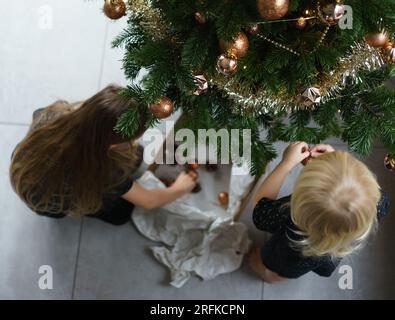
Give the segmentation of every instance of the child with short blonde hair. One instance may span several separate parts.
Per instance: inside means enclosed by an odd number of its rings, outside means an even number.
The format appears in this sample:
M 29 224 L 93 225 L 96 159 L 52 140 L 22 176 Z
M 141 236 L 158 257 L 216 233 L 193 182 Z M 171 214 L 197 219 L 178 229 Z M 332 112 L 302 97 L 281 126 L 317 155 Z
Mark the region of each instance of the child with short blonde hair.
M 285 150 L 283 159 L 273 172 L 267 177 L 257 192 L 255 198 L 253 220 L 258 229 L 272 233 L 273 237 L 260 249 L 254 249 L 250 255 L 250 266 L 261 278 L 270 283 L 290 278 L 297 278 L 311 271 L 323 276 L 330 276 L 336 268 L 341 259 L 361 246 L 376 228 L 378 220 L 388 213 L 388 196 L 381 190 L 373 173 L 360 161 L 347 152 L 336 151 L 329 145 L 319 145 L 310 150 L 306 142 L 297 142 L 292 144 Z M 298 163 L 310 157 L 313 159 L 306 166 L 297 179 L 292 196 L 276 200 L 279 190 L 287 175 Z

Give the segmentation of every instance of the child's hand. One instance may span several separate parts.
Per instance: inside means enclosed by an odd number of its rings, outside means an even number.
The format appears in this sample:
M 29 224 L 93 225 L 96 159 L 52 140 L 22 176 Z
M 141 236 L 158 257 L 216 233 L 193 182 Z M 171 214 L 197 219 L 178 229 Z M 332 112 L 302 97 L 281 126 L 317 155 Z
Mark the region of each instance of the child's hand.
M 283 158 L 281 164 L 285 166 L 289 171 L 293 169 L 296 165 L 300 164 L 302 161 L 310 156 L 309 145 L 305 142 L 296 142 L 291 144 L 286 148 L 286 149 L 283 154 Z
M 320 145 L 316 145 L 311 151 L 311 156 L 314 158 L 318 157 L 323 154 L 333 152 L 336 150 L 330 145 L 324 144 L 318 144 Z
M 188 174 L 185 172 L 181 172 L 174 183 L 171 187 L 172 188 L 173 188 L 179 192 L 184 193 L 189 193 L 195 188 L 196 184 L 196 180 Z

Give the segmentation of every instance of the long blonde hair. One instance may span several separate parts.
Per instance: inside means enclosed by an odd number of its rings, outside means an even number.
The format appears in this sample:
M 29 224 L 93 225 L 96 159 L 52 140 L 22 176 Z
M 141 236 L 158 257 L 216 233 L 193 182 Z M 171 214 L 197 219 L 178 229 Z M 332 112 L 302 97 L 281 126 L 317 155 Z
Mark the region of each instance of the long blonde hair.
M 129 142 L 131 138 L 125 137 L 114 130 L 115 126 L 120 115 L 130 109 L 137 107 L 135 102 L 120 96 L 120 87 L 112 85 L 101 91 L 83 103 L 79 109 L 49 121 L 41 127 L 31 130 L 15 150 L 10 168 L 10 180 L 15 191 L 24 202 L 34 211 L 56 214 L 63 213 L 78 215 L 93 213 L 101 209 L 103 195 L 120 183 L 135 170 L 136 156 L 136 147 L 130 143 L 130 148 L 122 152 L 110 146 Z M 141 125 L 136 136 L 140 135 L 145 130 L 145 120 L 141 118 Z
M 380 199 L 380 190 L 376 179 L 369 169 L 360 161 L 347 152 L 338 151 L 325 154 L 315 159 L 305 167 L 296 182 L 291 201 L 291 216 L 294 223 L 300 230 L 299 234 L 304 236 L 302 240 L 295 242 L 301 248 L 304 256 L 321 256 L 328 255 L 332 257 L 343 257 L 362 245 L 368 236 L 377 227 L 377 204 Z

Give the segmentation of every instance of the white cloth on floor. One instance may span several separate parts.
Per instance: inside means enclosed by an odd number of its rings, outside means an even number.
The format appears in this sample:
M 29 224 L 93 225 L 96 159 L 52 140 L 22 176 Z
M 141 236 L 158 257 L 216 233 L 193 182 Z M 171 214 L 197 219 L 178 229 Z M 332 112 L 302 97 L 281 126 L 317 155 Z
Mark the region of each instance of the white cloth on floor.
M 239 210 L 242 198 L 253 182 L 253 178 L 248 175 L 232 175 L 230 181 L 228 211 L 214 204 L 207 210 L 203 211 L 198 208 L 199 201 L 209 201 L 196 194 L 190 194 L 160 209 L 146 210 L 139 208 L 135 209 L 132 216 L 135 225 L 142 234 L 153 241 L 161 242 L 165 246 L 155 246 L 151 248 L 156 259 L 169 268 L 171 275 L 171 285 L 180 288 L 189 280 L 191 274 L 195 274 L 206 280 L 212 279 L 219 275 L 237 270 L 241 265 L 244 256 L 248 251 L 251 243 L 248 237 L 247 227 L 241 223 L 233 221 L 234 214 Z M 144 187 L 148 189 L 159 188 L 165 188 L 163 184 L 153 173 L 148 171 L 137 181 Z

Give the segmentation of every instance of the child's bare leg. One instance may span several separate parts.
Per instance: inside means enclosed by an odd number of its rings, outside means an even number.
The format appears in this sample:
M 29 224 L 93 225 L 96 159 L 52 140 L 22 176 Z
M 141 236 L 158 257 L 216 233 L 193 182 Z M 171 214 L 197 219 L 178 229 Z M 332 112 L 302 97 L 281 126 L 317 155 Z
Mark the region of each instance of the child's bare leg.
M 279 282 L 286 280 L 287 279 L 280 276 L 276 273 L 270 270 L 262 263 L 260 249 L 258 248 L 253 248 L 250 253 L 249 256 L 249 264 L 252 270 L 262 279 L 266 282 L 271 284 Z

